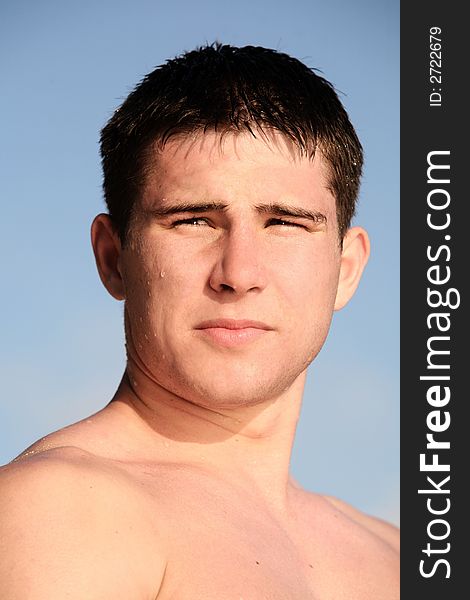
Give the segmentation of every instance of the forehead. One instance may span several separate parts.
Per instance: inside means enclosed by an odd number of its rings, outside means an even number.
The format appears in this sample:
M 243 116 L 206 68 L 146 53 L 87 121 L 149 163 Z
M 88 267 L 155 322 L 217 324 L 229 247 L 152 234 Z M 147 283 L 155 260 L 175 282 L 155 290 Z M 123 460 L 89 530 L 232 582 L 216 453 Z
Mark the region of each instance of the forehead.
M 335 199 L 330 188 L 328 164 L 319 150 L 312 159 L 301 155 L 298 149 L 280 134 L 272 133 L 263 137 L 255 137 L 247 133 L 221 135 L 213 132 L 196 135 L 192 138 L 184 137 L 176 138 L 168 142 L 163 149 L 154 151 L 149 160 L 144 191 L 142 199 L 144 206 L 175 195 L 180 199 L 194 199 L 194 193 L 199 198 L 229 202 L 234 199 L 252 200 L 254 204 L 261 201 L 296 201 L 302 204 L 315 202 L 321 208 L 335 211 Z

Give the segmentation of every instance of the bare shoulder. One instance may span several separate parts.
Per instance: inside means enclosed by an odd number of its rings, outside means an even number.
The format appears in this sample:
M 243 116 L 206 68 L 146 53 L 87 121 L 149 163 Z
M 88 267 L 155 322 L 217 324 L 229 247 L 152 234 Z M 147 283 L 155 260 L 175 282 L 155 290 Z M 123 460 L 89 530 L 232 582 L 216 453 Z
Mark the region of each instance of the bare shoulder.
M 118 489 L 120 483 L 116 479 L 117 474 L 109 464 L 81 448 L 70 446 L 44 448 L 40 442 L 8 464 L 0 469 L 0 486 L 3 492 L 2 501 L 12 501 L 12 508 L 17 505 L 17 510 L 21 510 L 25 501 L 30 509 L 39 508 L 45 503 L 49 505 L 57 502 L 63 507 L 76 504 L 78 499 L 85 502 L 89 501 L 99 511 L 103 496 L 101 492 L 106 491 L 109 495 Z
M 164 570 L 164 552 L 155 546 L 156 537 L 149 532 L 131 485 L 116 469 L 83 450 L 73 447 L 58 447 L 25 455 L 0 469 L 0 537 L 2 549 L 0 563 L 0 597 L 10 600 L 28 597 L 32 600 L 54 597 L 86 598 L 155 598 L 156 590 L 148 589 L 148 567 L 143 550 L 152 555 L 155 582 L 162 578 Z M 131 589 L 128 581 L 134 581 Z
M 390 546 L 395 552 L 399 553 L 400 545 L 400 536 L 399 529 L 395 526 L 381 519 L 368 515 L 339 499 L 331 496 L 322 496 L 326 501 L 345 516 L 371 534 Z
M 108 493 L 112 493 L 120 485 L 116 479 L 117 471 L 108 463 L 81 448 L 71 446 L 43 447 L 42 443 L 38 443 L 8 464 L 0 468 L 0 485 L 3 491 L 2 498 L 4 502 L 13 497 L 16 505 L 20 508 L 23 501 L 27 501 L 30 508 L 39 507 L 43 502 L 52 503 L 59 499 L 62 506 L 76 502 L 79 497 L 83 500 L 93 500 L 93 505 L 98 511 L 102 496 L 100 493 L 104 487 Z

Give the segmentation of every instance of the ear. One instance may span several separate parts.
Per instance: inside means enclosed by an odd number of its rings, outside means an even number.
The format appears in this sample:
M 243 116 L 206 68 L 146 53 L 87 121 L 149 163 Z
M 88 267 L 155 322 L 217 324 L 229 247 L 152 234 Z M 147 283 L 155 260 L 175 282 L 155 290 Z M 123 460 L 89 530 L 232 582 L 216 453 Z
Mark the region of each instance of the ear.
M 102 282 L 106 289 L 115 299 L 120 300 L 125 298 L 124 287 L 120 269 L 121 245 L 120 239 L 115 227 L 109 215 L 105 214 L 99 214 L 93 221 L 91 229 L 91 239 L 97 267 Z
M 334 310 L 339 310 L 345 306 L 352 297 L 359 283 L 370 253 L 370 243 L 368 235 L 366 231 L 360 227 L 352 227 L 346 234 L 343 241 L 339 279 L 335 303 Z

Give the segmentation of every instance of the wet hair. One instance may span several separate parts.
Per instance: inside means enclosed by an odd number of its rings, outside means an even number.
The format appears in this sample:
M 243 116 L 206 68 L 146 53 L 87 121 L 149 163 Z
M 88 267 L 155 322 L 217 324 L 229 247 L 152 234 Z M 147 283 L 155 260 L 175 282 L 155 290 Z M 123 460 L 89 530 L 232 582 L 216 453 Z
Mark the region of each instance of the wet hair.
M 147 75 L 116 111 L 101 132 L 101 152 L 104 177 L 103 187 L 106 204 L 121 239 L 124 243 L 135 203 L 141 194 L 148 170 L 154 163 L 152 157 L 156 148 L 162 150 L 169 139 L 213 131 L 221 134 L 249 132 L 256 137 L 278 132 L 295 145 L 301 156 L 313 158 L 317 149 L 323 154 L 329 168 L 329 185 L 336 199 L 339 235 L 342 240 L 352 220 L 358 195 L 363 159 L 362 147 L 332 84 L 297 59 L 275 50 L 253 46 L 237 47 L 215 43 L 185 53 L 166 62 Z

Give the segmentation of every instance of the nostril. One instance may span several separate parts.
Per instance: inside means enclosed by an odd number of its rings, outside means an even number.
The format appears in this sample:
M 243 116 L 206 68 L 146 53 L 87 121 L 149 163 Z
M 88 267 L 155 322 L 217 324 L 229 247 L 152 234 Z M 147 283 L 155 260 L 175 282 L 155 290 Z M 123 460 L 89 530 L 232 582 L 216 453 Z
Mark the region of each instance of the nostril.
M 221 290 L 226 291 L 233 291 L 233 287 L 227 284 L 221 284 L 220 286 Z

